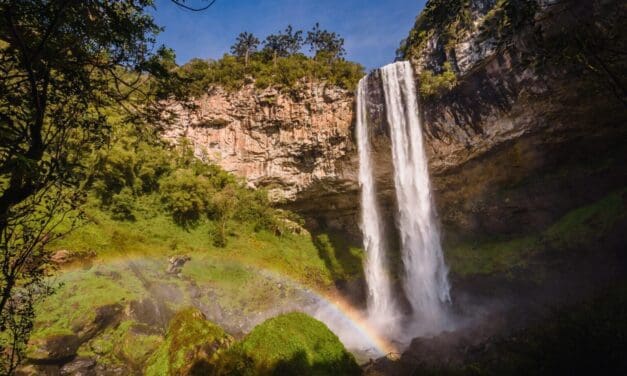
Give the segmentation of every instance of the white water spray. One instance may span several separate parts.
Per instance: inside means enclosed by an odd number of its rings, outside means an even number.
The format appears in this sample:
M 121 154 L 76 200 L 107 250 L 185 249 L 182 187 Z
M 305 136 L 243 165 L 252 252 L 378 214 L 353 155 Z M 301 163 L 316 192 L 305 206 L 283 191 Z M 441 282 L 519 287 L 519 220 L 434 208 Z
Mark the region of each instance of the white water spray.
M 409 62 L 397 62 L 381 69 L 382 80 L 385 95 L 387 119 L 390 127 L 393 161 L 395 172 L 395 186 L 398 205 L 398 222 L 401 239 L 403 263 L 405 270 L 405 291 L 415 313 L 429 325 L 439 325 L 443 317 L 442 304 L 450 300 L 447 270 L 443 257 L 438 226 L 431 193 L 426 155 L 424 150 L 418 105 L 412 67 Z
M 417 97 L 412 68 L 408 62 L 396 62 L 380 69 L 385 102 L 385 111 L 390 129 L 397 204 L 397 220 L 401 243 L 404 272 L 404 289 L 413 312 L 412 321 L 421 333 L 440 331 L 445 323 L 444 304 L 450 301 L 447 271 L 442 252 L 435 210 L 431 194 L 426 156 L 424 150 Z M 367 275 L 372 308 L 369 312 L 377 313 L 386 307 L 379 307 L 383 298 L 391 300 L 389 279 L 380 279 L 376 272 L 385 269 L 385 265 L 375 263 L 385 260 L 385 251 L 381 246 L 381 227 L 375 199 L 376 194 L 373 182 L 370 151 L 367 134 L 365 78 L 359 85 L 357 116 L 357 128 L 360 165 L 360 182 L 362 186 L 362 226 L 365 247 L 368 254 Z M 391 304 L 391 309 L 397 309 Z
M 367 88 L 367 78 L 363 78 L 358 85 L 356 120 L 356 132 L 359 156 L 359 180 L 361 188 L 361 227 L 363 235 L 364 248 L 366 252 L 365 274 L 368 287 L 368 317 L 379 326 L 384 327 L 395 322 L 398 310 L 392 298 L 392 290 L 387 268 L 383 237 L 383 232 L 380 213 L 377 203 L 369 139 L 367 106 L 366 101 L 368 97 Z

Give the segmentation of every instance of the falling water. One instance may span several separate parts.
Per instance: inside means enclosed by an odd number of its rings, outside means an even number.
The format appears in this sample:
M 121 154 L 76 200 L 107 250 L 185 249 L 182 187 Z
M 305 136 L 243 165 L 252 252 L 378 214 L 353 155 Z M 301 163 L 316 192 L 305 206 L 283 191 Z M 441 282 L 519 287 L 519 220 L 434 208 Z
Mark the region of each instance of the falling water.
M 444 316 L 442 311 L 444 303 L 450 300 L 446 266 L 444 262 L 434 206 L 432 200 L 426 155 L 424 150 L 416 91 L 412 68 L 409 62 L 398 62 L 381 68 L 381 73 L 384 92 L 387 118 L 390 129 L 393 161 L 395 172 L 395 185 L 398 208 L 398 222 L 401 239 L 402 255 L 405 272 L 405 291 L 414 313 L 425 325 L 436 326 L 441 324 Z
M 397 310 L 392 297 L 392 290 L 386 264 L 386 258 L 383 240 L 383 232 L 379 210 L 377 203 L 370 148 L 368 128 L 368 118 L 366 102 L 367 98 L 367 78 L 363 78 L 359 83 L 357 97 L 357 117 L 356 132 L 360 162 L 359 171 L 359 180 L 361 188 L 361 226 L 366 257 L 365 271 L 368 287 L 368 316 L 372 321 L 380 326 L 384 327 L 394 322 Z
M 447 271 L 442 252 L 435 210 L 431 195 L 427 162 L 423 143 L 418 104 L 412 68 L 408 62 L 398 62 L 379 69 L 385 102 L 385 111 L 390 131 L 397 203 L 397 221 L 401 244 L 401 251 L 404 270 L 404 290 L 412 311 L 411 321 L 423 333 L 442 329 L 445 323 L 444 304 L 450 301 Z M 357 101 L 357 137 L 360 165 L 359 175 L 362 192 L 362 229 L 367 256 L 366 271 L 369 293 L 369 314 L 375 322 L 383 318 L 397 318 L 398 307 L 394 304 L 391 284 L 388 276 L 380 215 L 377 206 L 368 133 L 367 92 L 367 77 L 359 82 Z

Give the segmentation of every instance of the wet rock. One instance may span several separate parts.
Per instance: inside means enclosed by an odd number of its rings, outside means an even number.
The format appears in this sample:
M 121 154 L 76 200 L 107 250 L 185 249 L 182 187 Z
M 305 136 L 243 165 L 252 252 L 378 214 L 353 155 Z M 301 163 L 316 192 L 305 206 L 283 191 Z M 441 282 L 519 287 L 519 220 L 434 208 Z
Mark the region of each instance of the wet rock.
M 93 321 L 78 329 L 76 331 L 80 338 L 81 342 L 86 342 L 95 336 L 105 328 L 113 326 L 119 322 L 123 311 L 123 306 L 120 304 L 111 304 L 109 305 L 101 306 L 96 308 L 96 316 Z
M 88 357 L 78 357 L 69 362 L 62 366 L 60 370 L 60 375 L 66 376 L 87 376 L 96 375 L 95 368 L 96 364 L 96 360 L 92 358 Z
M 167 324 L 174 313 L 163 303 L 160 304 L 149 298 L 137 301 L 130 302 L 130 317 L 136 321 L 148 325 L 163 329 L 167 328 Z
M 29 361 L 36 364 L 61 364 L 73 358 L 76 354 L 81 342 L 78 336 L 74 334 L 60 334 L 58 335 L 53 335 L 48 337 L 31 340 L 30 345 L 30 350 L 28 356 Z
M 52 253 L 50 257 L 50 261 L 54 264 L 59 265 L 65 265 L 77 262 L 81 263 L 85 263 L 89 264 L 92 259 L 97 256 L 94 251 L 73 251 L 62 249 L 63 250 L 58 250 Z
M 165 361 L 170 374 L 183 375 L 209 375 L 215 372 L 214 364 L 219 354 L 230 347 L 234 339 L 218 326 L 207 320 L 203 313 L 193 307 L 176 313 L 169 325 L 167 336 L 167 340 L 163 342 L 158 350 L 160 354 L 167 354 L 166 360 L 151 358 L 152 362 L 146 368 L 148 374 L 162 374 L 163 370 L 161 362 Z
M 179 275 L 182 271 L 182 269 L 185 264 L 186 263 L 191 260 L 191 257 L 190 257 L 186 255 L 177 255 L 170 257 L 168 260 L 169 264 L 167 268 L 166 273 L 172 275 Z
M 124 364 L 128 365 L 138 371 L 142 369 L 147 360 L 160 345 L 163 341 L 163 337 L 161 333 L 158 329 L 142 324 L 132 325 L 123 336 L 118 346 L 116 347 L 115 352 L 117 358 L 123 360 Z

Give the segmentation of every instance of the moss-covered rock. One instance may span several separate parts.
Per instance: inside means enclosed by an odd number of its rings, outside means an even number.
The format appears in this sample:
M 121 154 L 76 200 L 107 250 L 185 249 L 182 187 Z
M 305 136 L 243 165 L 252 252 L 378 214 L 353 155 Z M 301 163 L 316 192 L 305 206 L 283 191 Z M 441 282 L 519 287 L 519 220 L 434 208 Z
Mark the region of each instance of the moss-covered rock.
M 234 340 L 223 329 L 207 320 L 201 312 L 194 308 L 188 308 L 177 313 L 171 320 L 165 340 L 150 359 L 146 371 L 146 375 L 184 375 L 213 374 L 213 365 L 220 353 L 228 348 Z
M 220 374 L 255 375 L 351 375 L 360 374 L 361 371 L 354 358 L 344 347 L 336 335 L 329 330 L 325 324 L 302 313 L 289 313 L 270 319 L 259 325 L 240 342 L 224 355 L 221 361 Z

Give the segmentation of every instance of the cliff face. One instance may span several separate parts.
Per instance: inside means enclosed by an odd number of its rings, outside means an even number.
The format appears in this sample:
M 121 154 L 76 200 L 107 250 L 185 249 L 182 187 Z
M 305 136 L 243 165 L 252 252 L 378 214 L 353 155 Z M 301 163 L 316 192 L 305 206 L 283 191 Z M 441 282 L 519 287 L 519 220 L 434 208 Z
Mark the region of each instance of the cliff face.
M 268 189 L 271 199 L 276 202 L 292 202 L 300 199 L 304 191 L 322 187 L 318 194 L 328 194 L 330 189 L 340 190 L 355 189 L 355 169 L 344 169 L 344 163 L 354 156 L 355 151 L 351 136 L 351 127 L 353 112 L 353 95 L 345 90 L 320 84 L 305 84 L 300 89 L 285 93 L 272 88 L 263 90 L 255 89 L 251 84 L 233 93 L 217 88 L 195 101 L 196 108 L 190 111 L 175 105 L 174 109 L 178 116 L 177 122 L 165 130 L 164 137 L 175 142 L 185 139 L 190 142 L 196 155 L 201 159 L 217 163 L 226 170 L 244 178 L 251 187 Z
M 622 165 L 627 159 L 624 151 L 625 91 L 620 75 L 626 62 L 612 51 L 625 51 L 625 34 L 621 22 L 626 6 L 617 1 L 480 0 L 430 0 L 405 44 L 405 54 L 415 68 L 419 88 L 429 72 L 436 80 L 448 71 L 454 74 L 455 81 L 422 98 L 421 110 L 428 157 L 438 209 L 448 235 L 459 236 L 522 233 L 532 227 L 543 227 L 566 211 L 623 186 L 627 180 Z M 234 93 L 216 89 L 197 101 L 198 109 L 192 112 L 179 111 L 179 123 L 166 131 L 166 137 L 175 140 L 183 136 L 191 141 L 197 155 L 245 178 L 251 186 L 268 188 L 273 199 L 314 219 L 311 224 L 339 227 L 358 236 L 356 217 L 359 208 L 356 149 L 353 138 L 353 93 L 319 84 L 309 84 L 289 94 L 270 89 L 260 91 L 248 86 Z M 370 111 L 378 112 L 380 126 L 371 129 L 377 180 L 382 201 L 393 210 L 393 181 L 388 133 L 376 76 L 371 81 Z
M 567 210 L 600 197 L 625 185 L 627 177 L 622 166 L 627 159 L 623 144 L 627 138 L 623 125 L 627 119 L 625 88 L 619 77 L 625 70 L 625 60 L 615 54 L 614 47 L 625 46 L 625 30 L 620 20 L 626 13 L 627 7 L 619 1 L 545 1 L 513 0 L 505 1 L 473 0 L 459 3 L 458 12 L 439 22 L 423 18 L 445 6 L 432 0 L 417 23 L 419 48 L 407 53 L 421 78 L 424 71 L 443 72 L 447 62 L 456 75 L 456 87 L 423 99 L 422 110 L 432 177 L 441 217 L 450 234 L 460 235 L 521 233 L 548 225 Z

